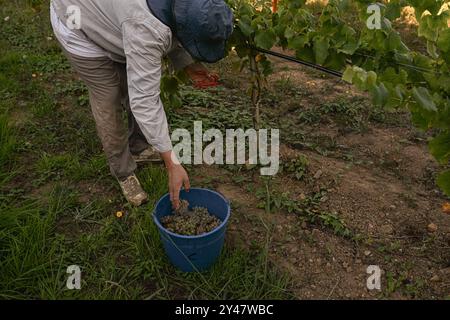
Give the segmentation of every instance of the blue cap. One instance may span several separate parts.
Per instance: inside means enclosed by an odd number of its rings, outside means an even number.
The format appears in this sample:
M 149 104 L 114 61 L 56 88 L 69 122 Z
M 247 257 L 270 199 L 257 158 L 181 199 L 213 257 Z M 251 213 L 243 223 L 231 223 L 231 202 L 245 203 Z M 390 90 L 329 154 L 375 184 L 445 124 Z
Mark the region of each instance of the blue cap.
M 177 38 L 186 50 L 195 58 L 201 61 L 212 63 L 222 59 L 225 55 L 226 40 L 230 37 L 233 30 L 233 15 L 229 6 L 222 0 L 174 0 L 172 8 L 175 22 L 175 33 Z

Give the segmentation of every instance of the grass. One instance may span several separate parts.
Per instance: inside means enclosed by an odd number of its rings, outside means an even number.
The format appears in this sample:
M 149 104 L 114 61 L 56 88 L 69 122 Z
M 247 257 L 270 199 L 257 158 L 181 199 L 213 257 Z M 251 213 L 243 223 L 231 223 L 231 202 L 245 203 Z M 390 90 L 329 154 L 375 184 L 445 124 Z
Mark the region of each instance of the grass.
M 0 115 L 0 167 L 4 167 L 10 159 L 16 145 L 14 130 L 9 123 L 9 118 L 7 114 L 2 114 L 4 115 Z
M 45 211 L 34 202 L 25 203 L 18 207 L 1 207 L 1 238 L 1 266 L 3 271 L 0 277 L 1 288 L 0 297 L 5 298 L 23 299 L 30 298 L 54 299 L 64 290 L 62 281 L 63 263 L 67 256 L 69 250 L 63 247 L 62 238 L 53 236 L 53 227 L 57 216 L 64 208 L 64 201 L 61 194 L 52 193 L 51 202 Z
M 55 155 L 43 153 L 40 159 L 36 162 L 36 171 L 40 177 L 42 183 L 50 180 L 54 181 L 65 177 L 77 182 L 82 180 L 93 179 L 105 175 L 108 171 L 106 160 L 103 156 L 96 155 L 88 159 L 80 160 L 80 156 L 76 154 L 71 154 L 67 153 Z
M 157 199 L 167 191 L 167 177 L 164 169 L 158 166 L 145 167 L 137 173 L 150 198 L 149 203 L 141 208 L 133 208 L 126 204 L 115 181 L 110 175 L 87 103 L 86 88 L 74 77 L 53 36 L 48 19 L 48 1 L 0 1 L 0 91 L 2 98 L 0 105 L 0 259 L 0 299 L 154 299 L 195 298 L 274 299 L 289 298 L 289 279 L 268 261 L 267 243 L 252 251 L 227 243 L 219 260 L 209 272 L 186 274 L 176 270 L 168 261 L 161 245 L 158 232 L 151 218 L 151 211 Z M 205 105 L 222 110 L 218 113 L 225 125 L 237 126 L 241 120 L 221 99 L 212 100 L 209 93 L 197 93 L 187 88 L 183 93 L 183 99 L 194 105 Z M 67 267 L 73 264 L 80 265 L 82 273 L 82 290 L 66 290 Z M 170 117 L 178 125 L 190 126 L 191 119 L 171 112 Z M 215 121 L 212 115 L 204 114 L 205 124 Z M 113 214 L 120 209 L 126 214 L 119 219 Z

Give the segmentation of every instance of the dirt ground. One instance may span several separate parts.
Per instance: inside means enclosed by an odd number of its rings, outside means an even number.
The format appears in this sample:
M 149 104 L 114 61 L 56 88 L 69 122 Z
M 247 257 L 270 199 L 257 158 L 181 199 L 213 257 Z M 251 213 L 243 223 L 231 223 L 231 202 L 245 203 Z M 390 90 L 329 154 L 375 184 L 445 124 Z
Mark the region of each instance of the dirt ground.
M 435 177 L 440 168 L 427 149 L 427 134 L 413 128 L 407 111 L 385 111 L 372 108 L 369 97 L 342 81 L 289 62 L 273 59 L 274 73 L 268 79 L 261 104 L 263 127 L 281 129 L 281 169 L 274 178 L 261 177 L 258 168 L 243 166 L 187 166 L 192 186 L 214 188 L 231 200 L 232 214 L 228 229 L 225 258 L 211 276 L 209 285 L 200 290 L 204 276 L 178 274 L 165 258 L 157 232 L 150 218 L 153 203 L 167 190 L 163 168 L 147 166 L 136 172 L 152 198 L 147 207 L 131 208 L 122 196 L 118 185 L 110 175 L 88 106 L 87 92 L 69 69 L 52 36 L 47 17 L 28 8 L 28 13 L 11 1 L 2 33 L 5 37 L 4 77 L 0 78 L 12 91 L 7 103 L 13 125 L 17 126 L 20 147 L 12 175 L 0 191 L 2 198 L 13 203 L 37 199 L 39 207 L 31 213 L 24 206 L 25 214 L 35 217 L 11 238 L 12 254 L 0 280 L 10 284 L 10 293 L 21 298 L 67 298 L 72 296 L 87 299 L 257 298 L 344 299 L 450 299 L 450 215 L 444 213 L 441 206 L 449 201 L 435 185 Z M 247 127 L 251 120 L 247 90 L 249 79 L 246 69 L 239 71 L 232 56 L 210 67 L 220 75 L 224 87 L 203 92 L 184 87 L 183 107 L 178 110 L 167 108 L 172 128 L 187 126 L 197 119 L 217 128 Z M 86 269 L 86 289 L 71 293 L 66 290 L 65 265 L 80 264 Z M 376 264 L 381 270 L 381 290 L 367 290 L 367 267 Z M 416 27 L 409 14 L 403 27 L 409 45 L 423 49 L 423 44 L 411 31 Z M 271 264 L 261 260 L 254 252 L 266 250 Z M 51 211 L 55 217 L 43 224 L 42 213 Z M 45 32 L 29 22 L 31 16 L 39 20 Z M 279 277 L 278 270 L 289 277 L 288 287 Z M 37 266 L 45 266 L 46 279 Z M 39 225 L 49 231 L 43 237 Z M 116 217 L 117 211 L 123 212 L 123 218 Z
M 294 213 L 278 210 L 268 213 L 263 209 L 258 209 L 259 199 L 245 182 L 236 182 L 232 174 L 223 169 L 215 167 L 204 167 L 195 170 L 194 180 L 201 184 L 205 177 L 222 177 L 211 182 L 215 187 L 232 201 L 233 211 L 228 239 L 252 247 L 252 243 L 266 243 L 272 262 L 290 275 L 295 296 L 300 299 L 379 298 L 405 299 L 410 298 L 444 298 L 450 296 L 450 217 L 442 212 L 441 207 L 447 200 L 434 185 L 434 174 L 439 167 L 427 150 L 425 134 L 418 131 L 409 124 L 408 113 L 400 112 L 387 117 L 384 122 L 368 123 L 364 130 L 345 132 L 333 121 L 320 121 L 310 127 L 300 124 L 291 128 L 305 130 L 306 134 L 318 135 L 320 141 L 334 140 L 335 151 L 329 154 L 287 142 L 284 137 L 291 132 L 281 131 L 281 158 L 284 163 L 303 155 L 309 160 L 308 171 L 311 178 L 307 182 L 299 181 L 284 173 L 277 175 L 272 186 L 274 191 L 289 192 L 291 199 L 303 199 L 309 193 L 326 188 L 326 197 L 320 201 L 320 209 L 336 213 L 358 237 L 357 241 L 337 235 L 331 230 L 309 223 Z M 263 103 L 263 111 L 288 119 L 295 119 L 299 109 L 310 110 L 339 99 L 367 99 L 360 93 L 338 79 L 324 77 L 294 64 L 273 59 L 275 72 L 269 79 L 268 88 L 287 80 L 289 87 L 299 91 L 300 96 L 293 95 L 289 98 L 277 101 L 275 111 Z M 382 273 L 382 290 L 368 290 L 366 284 L 368 276 L 367 268 L 370 264 L 379 266 Z M 239 81 L 222 73 L 222 78 L 226 86 L 233 87 L 239 86 Z M 261 180 L 251 174 L 244 173 L 252 184 L 261 186 Z

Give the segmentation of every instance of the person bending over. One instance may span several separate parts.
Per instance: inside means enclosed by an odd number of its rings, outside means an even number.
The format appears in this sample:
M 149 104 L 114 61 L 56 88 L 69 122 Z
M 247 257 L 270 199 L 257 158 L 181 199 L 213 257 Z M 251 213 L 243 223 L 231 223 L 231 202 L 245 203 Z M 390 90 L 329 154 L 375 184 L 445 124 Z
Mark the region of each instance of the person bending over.
M 221 0 L 52 0 L 50 6 L 52 27 L 65 55 L 88 88 L 90 103 L 96 126 L 111 172 L 117 179 L 125 197 L 132 205 L 139 206 L 147 200 L 147 195 L 141 186 L 135 174 L 136 166 L 135 159 L 152 148 L 159 153 L 168 172 L 170 196 L 174 207 L 179 207 L 179 193 L 182 187 L 189 190 L 189 179 L 185 170 L 172 155 L 172 147 L 166 115 L 160 97 L 160 85 L 163 57 L 169 57 L 175 70 L 185 69 L 198 84 L 214 85 L 218 79 L 208 75 L 207 70 L 199 62 L 213 63 L 223 58 L 225 54 L 225 45 L 233 30 L 233 16 L 229 7 Z M 122 114 L 124 109 L 127 111 L 128 131 L 124 124 Z M 201 80 L 202 75 L 207 78 L 206 82 Z

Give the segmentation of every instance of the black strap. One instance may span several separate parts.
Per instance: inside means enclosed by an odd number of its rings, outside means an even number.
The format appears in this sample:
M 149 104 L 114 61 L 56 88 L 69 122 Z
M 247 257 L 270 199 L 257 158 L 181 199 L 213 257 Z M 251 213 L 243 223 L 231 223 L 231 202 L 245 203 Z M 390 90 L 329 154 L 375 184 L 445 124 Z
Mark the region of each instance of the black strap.
M 337 77 L 342 78 L 343 74 L 343 73 L 338 71 L 329 69 L 325 67 L 309 62 L 305 61 L 286 55 L 276 52 L 268 50 L 255 47 L 251 48 L 255 50 L 262 53 L 274 56 L 293 62 L 316 69 L 329 74 Z

